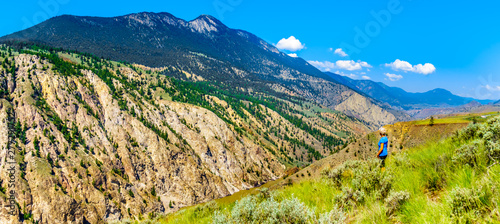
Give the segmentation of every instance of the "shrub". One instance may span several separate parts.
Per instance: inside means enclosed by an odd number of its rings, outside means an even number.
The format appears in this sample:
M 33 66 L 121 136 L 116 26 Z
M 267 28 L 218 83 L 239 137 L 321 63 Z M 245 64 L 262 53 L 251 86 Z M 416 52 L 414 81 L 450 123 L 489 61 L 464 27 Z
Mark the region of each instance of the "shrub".
M 258 197 L 252 196 L 248 196 L 237 202 L 229 214 L 227 215 L 223 212 L 219 211 L 215 211 L 213 218 L 213 224 L 224 223 L 300 223 L 317 223 L 320 219 L 322 223 L 343 223 L 345 219 L 343 212 L 335 209 L 325 214 L 321 214 L 319 220 L 316 217 L 314 210 L 310 209 L 303 203 L 295 197 L 278 201 L 272 197 L 268 199 L 260 201 Z
M 354 177 L 352 181 L 352 185 L 354 190 L 364 191 L 366 194 L 375 193 L 378 198 L 382 199 L 386 197 L 389 193 L 392 187 L 393 178 L 392 175 L 387 172 L 380 172 L 379 164 L 380 164 L 378 160 L 373 160 L 366 162 L 366 164 L 359 169 L 354 170 Z
M 494 158 L 496 160 L 500 158 L 500 147 L 498 143 L 499 143 L 500 137 L 500 117 L 494 117 L 496 118 L 489 119 L 487 123 L 483 125 L 480 131 L 480 136 L 483 140 L 486 147 L 489 158 L 492 159 Z
M 201 218 L 206 217 L 213 213 L 215 211 L 219 209 L 219 205 L 214 201 L 211 201 L 203 205 L 199 205 L 194 208 L 194 217 L 198 219 Z
M 385 205 L 387 208 L 386 216 L 390 216 L 400 209 L 401 205 L 405 203 L 410 197 L 410 195 L 408 192 L 404 191 L 400 191 L 396 192 L 392 192 L 385 200 Z
M 457 133 L 457 138 L 459 139 L 468 140 L 473 138 L 477 136 L 479 129 L 480 131 L 481 125 L 479 124 L 470 124 L 464 129 L 463 129 Z
M 478 154 L 477 145 L 471 144 L 467 145 L 464 145 L 461 147 L 455 150 L 455 155 L 451 158 L 454 163 L 466 165 L 466 164 L 474 168 L 477 164 L 477 158 L 476 158 Z
M 151 195 L 156 196 L 156 191 L 154 185 L 151 190 Z
M 326 169 L 322 171 L 322 175 L 331 180 L 336 185 L 339 187 L 341 186 L 344 174 L 345 174 L 349 175 L 347 173 L 348 170 L 355 169 L 361 165 L 361 162 L 356 160 L 353 161 L 351 160 L 345 162 L 341 165 L 334 169 Z
M 270 197 L 270 192 L 269 188 L 264 187 L 259 189 L 259 193 L 258 196 L 263 198 L 266 199 Z
M 363 191 L 358 191 L 360 190 L 353 191 L 351 188 L 347 187 L 342 189 L 342 193 L 336 195 L 334 199 L 340 208 L 348 209 L 355 206 L 357 204 L 363 203 L 365 198 L 365 195 Z
M 497 142 L 489 142 L 487 146 L 487 152 L 490 160 L 495 160 L 497 163 L 499 159 L 500 161 L 500 144 Z
M 367 196 L 373 194 L 380 199 L 386 198 L 392 188 L 393 176 L 388 171 L 384 172 L 380 172 L 380 160 L 376 159 L 366 161 L 348 161 L 337 168 L 330 171 L 328 170 L 323 171 L 323 175 L 330 179 L 339 187 L 349 185 L 349 181 L 352 188 L 352 193 L 361 192 Z M 349 198 L 349 195 L 344 195 Z
M 318 223 L 321 224 L 340 224 L 345 223 L 346 217 L 343 211 L 337 208 L 333 208 L 329 213 L 326 213 L 322 214 L 318 220 Z
M 391 157 L 394 162 L 395 166 L 400 167 L 407 167 L 409 164 L 409 160 L 408 156 L 406 152 L 402 152 L 397 154 Z
M 477 222 L 477 218 L 489 213 L 487 212 L 497 210 L 491 207 L 497 207 L 494 197 L 498 193 L 495 188 L 489 180 L 484 179 L 479 183 L 479 187 L 467 188 L 463 188 L 457 187 L 452 190 L 448 199 L 451 209 L 453 218 L 460 222 L 466 223 L 470 223 Z
M 469 212 L 476 213 L 481 209 L 481 202 L 479 198 L 482 196 L 480 192 L 474 189 L 462 188 L 458 187 L 453 189 L 450 195 L 450 202 L 452 213 L 455 217 L 459 217 Z

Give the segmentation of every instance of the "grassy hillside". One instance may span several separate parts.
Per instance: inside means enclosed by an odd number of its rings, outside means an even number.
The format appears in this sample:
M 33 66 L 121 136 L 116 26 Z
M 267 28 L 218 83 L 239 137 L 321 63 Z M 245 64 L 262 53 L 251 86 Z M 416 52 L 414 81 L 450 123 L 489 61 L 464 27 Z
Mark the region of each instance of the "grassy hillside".
M 487 112 L 485 113 L 475 113 L 461 114 L 449 115 L 435 116 L 434 120 L 434 124 L 440 124 L 459 123 L 467 123 L 465 124 L 472 122 L 485 122 L 488 117 L 495 116 L 500 114 L 500 112 Z M 420 125 L 425 125 L 430 124 L 430 119 L 425 119 L 427 120 L 422 120 L 414 122 L 415 124 Z M 440 119 L 436 119 L 436 117 L 441 117 Z
M 277 190 L 270 191 L 266 188 L 261 188 L 258 193 L 230 203 L 220 202 L 212 202 L 185 209 L 158 220 L 162 223 L 261 223 L 267 221 L 271 223 L 447 223 L 500 223 L 500 215 L 498 206 L 500 181 L 500 149 L 499 145 L 500 133 L 500 117 L 494 117 L 481 124 L 472 124 L 441 141 L 430 141 L 422 145 L 393 154 L 388 158 L 385 172 L 381 172 L 378 160 L 350 160 L 337 167 L 324 169 L 321 177 L 287 185 Z

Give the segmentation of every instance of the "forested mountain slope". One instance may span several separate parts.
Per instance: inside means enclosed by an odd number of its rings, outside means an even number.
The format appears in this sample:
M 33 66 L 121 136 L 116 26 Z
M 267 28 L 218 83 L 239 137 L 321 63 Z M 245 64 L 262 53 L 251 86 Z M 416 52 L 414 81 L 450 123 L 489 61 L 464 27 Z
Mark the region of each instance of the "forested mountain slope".
M 281 52 L 275 47 L 249 32 L 229 28 L 213 17 L 204 15 L 190 21 L 185 21 L 167 13 L 151 13 L 145 12 L 110 18 L 94 17 L 85 17 L 66 15 L 55 17 L 28 29 L 0 38 L 4 42 L 12 41 L 31 42 L 88 53 L 118 61 L 124 61 L 154 67 L 174 66 L 188 73 L 176 77 L 186 80 L 205 80 L 227 89 L 240 89 L 243 93 L 264 92 L 275 96 L 284 95 L 299 95 L 313 102 L 319 103 L 331 109 L 340 111 L 368 122 L 371 128 L 375 129 L 382 125 L 410 118 L 406 114 L 395 110 L 361 93 L 339 83 L 300 58 L 293 58 Z

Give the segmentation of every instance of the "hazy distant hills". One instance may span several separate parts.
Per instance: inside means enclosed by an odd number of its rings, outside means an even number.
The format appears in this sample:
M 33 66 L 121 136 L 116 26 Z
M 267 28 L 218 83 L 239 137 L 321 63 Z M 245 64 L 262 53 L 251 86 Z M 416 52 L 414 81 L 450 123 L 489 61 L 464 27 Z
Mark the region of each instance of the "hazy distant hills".
M 190 21 L 182 20 L 168 13 L 149 13 L 145 12 L 109 18 L 72 16 L 68 15 L 58 16 L 26 30 L 0 38 L 0 41 L 18 41 L 33 42 L 66 49 L 89 53 L 106 58 L 156 67 L 175 67 L 177 71 L 181 70 L 186 73 L 177 73 L 176 78 L 197 81 L 208 81 L 229 90 L 237 90 L 249 94 L 265 93 L 280 97 L 299 97 L 316 102 L 367 122 L 373 127 L 401 120 L 409 119 L 408 115 L 370 98 L 359 92 L 339 83 L 300 58 L 293 58 L 281 52 L 275 47 L 249 32 L 229 28 L 213 17 L 204 15 Z
M 411 93 L 396 87 L 390 87 L 380 82 L 376 82 L 369 80 L 356 80 L 333 73 L 327 72 L 325 73 L 340 83 L 345 85 L 353 89 L 361 92 L 375 99 L 406 110 L 418 109 L 435 108 L 455 107 L 464 105 L 465 107 L 474 106 L 491 103 L 491 100 L 479 100 L 457 96 L 447 90 L 439 88 L 422 93 Z

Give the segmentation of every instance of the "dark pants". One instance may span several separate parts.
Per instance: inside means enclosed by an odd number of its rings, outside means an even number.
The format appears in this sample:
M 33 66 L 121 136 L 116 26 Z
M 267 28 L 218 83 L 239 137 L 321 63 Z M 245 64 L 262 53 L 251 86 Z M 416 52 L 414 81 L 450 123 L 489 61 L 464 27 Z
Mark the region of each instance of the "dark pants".
M 387 156 L 380 156 L 379 158 L 381 161 L 381 167 L 385 167 L 385 158 L 386 160 Z

